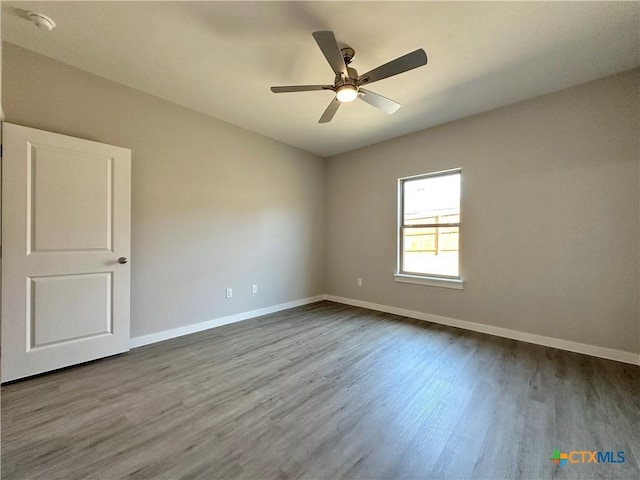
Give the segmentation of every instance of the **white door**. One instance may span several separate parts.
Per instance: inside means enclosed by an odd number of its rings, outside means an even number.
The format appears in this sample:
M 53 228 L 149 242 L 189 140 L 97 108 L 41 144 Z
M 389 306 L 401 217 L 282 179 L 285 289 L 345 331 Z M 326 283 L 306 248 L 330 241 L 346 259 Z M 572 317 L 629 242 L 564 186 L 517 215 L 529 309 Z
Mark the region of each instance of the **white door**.
M 11 124 L 3 123 L 2 195 L 2 259 L 1 378 L 4 382 L 123 352 L 129 350 L 130 256 L 130 150 Z

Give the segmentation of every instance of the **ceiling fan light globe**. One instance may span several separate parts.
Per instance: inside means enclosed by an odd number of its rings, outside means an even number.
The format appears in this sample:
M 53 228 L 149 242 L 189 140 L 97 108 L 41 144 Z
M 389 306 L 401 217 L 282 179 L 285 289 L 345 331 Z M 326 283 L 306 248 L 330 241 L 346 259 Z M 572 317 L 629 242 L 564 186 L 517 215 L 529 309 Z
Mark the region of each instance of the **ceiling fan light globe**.
M 341 102 L 350 102 L 356 99 L 358 94 L 358 91 L 356 87 L 352 85 L 343 85 L 337 89 L 336 95 L 337 99 Z

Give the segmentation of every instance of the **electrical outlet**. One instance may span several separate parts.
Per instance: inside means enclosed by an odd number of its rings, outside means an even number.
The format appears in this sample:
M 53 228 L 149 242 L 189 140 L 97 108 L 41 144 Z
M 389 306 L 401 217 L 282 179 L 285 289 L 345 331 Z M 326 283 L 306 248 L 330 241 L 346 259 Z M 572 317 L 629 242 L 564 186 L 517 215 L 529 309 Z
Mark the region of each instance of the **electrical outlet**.
M 226 298 L 232 298 L 233 292 L 232 288 L 227 288 L 226 291 Z
M 357 286 L 362 288 L 363 284 L 362 278 L 358 278 L 357 281 Z
M 256 294 L 258 292 L 258 288 L 257 284 L 253 284 L 252 287 L 252 294 Z

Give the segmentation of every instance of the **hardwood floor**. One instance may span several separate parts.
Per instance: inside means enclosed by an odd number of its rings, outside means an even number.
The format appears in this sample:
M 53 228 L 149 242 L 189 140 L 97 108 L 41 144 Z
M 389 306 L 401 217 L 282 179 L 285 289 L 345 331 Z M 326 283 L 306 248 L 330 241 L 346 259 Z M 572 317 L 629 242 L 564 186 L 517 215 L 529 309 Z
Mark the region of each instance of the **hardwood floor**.
M 595 358 L 328 302 L 322 302 L 133 350 L 127 354 L 2 386 L 2 479 L 73 479 L 346 478 L 447 478 L 451 479 L 546 478 L 639 478 L 640 367 Z M 624 451 L 625 462 L 554 465 L 550 460 L 553 450 L 574 451 Z

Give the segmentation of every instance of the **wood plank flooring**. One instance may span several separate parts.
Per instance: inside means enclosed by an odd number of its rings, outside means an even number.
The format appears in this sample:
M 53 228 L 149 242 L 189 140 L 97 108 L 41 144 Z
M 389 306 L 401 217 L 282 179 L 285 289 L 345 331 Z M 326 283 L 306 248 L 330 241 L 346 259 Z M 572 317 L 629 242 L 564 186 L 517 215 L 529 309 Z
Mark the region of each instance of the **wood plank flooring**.
M 137 349 L 130 353 L 2 386 L 2 479 L 209 479 L 226 478 L 394 479 L 639 478 L 640 438 L 640 367 L 613 362 L 328 302 L 318 303 Z M 625 463 L 554 465 L 550 460 L 553 450 L 624 451 Z

